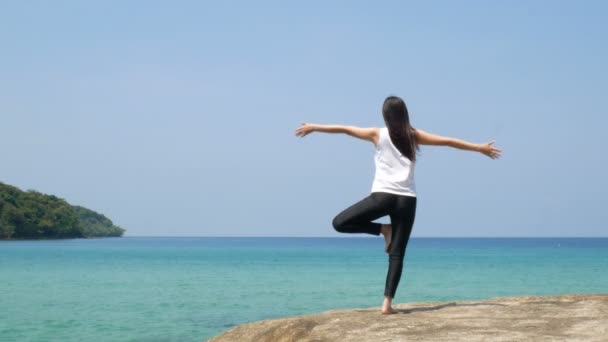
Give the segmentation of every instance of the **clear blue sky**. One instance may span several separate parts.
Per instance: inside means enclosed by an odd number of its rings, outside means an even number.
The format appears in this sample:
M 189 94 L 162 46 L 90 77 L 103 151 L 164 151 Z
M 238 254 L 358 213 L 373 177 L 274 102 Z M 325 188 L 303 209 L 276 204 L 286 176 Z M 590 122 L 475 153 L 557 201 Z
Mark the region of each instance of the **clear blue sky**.
M 423 147 L 416 170 L 419 204 L 413 236 L 608 236 L 606 130 L 607 126 L 608 61 L 607 1 L 448 1 L 442 2 L 322 1 L 276 2 L 190 1 L 3 1 L 0 5 L 0 181 L 20 187 L 50 193 L 103 213 L 133 236 L 348 236 L 334 231 L 330 222 L 338 212 L 369 194 L 373 177 L 373 145 L 347 136 L 313 134 L 301 139 L 292 134 L 301 121 L 382 127 L 381 103 L 390 94 L 401 96 L 408 105 L 413 125 L 430 132 L 480 142 L 496 139 L 504 157 L 495 161 L 479 154 L 438 147 Z

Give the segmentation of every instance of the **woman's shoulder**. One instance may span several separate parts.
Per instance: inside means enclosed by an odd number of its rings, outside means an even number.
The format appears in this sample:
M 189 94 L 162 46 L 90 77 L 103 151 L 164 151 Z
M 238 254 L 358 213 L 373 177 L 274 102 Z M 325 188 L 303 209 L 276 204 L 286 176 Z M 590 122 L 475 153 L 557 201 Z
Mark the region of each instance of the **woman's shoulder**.
M 380 145 L 385 145 L 386 140 L 389 135 L 388 132 L 388 128 L 384 126 L 385 127 L 377 127 L 377 142 L 376 147 L 377 149 L 380 148 Z

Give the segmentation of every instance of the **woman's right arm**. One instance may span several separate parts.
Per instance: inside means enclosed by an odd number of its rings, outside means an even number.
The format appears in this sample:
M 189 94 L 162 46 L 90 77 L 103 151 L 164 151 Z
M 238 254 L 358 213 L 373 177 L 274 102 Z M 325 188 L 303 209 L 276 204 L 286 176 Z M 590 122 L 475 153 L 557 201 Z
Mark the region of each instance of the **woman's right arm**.
M 502 151 L 493 146 L 495 142 L 493 141 L 481 144 L 476 144 L 454 138 L 446 137 L 434 134 L 428 133 L 419 129 L 416 129 L 416 134 L 417 142 L 422 145 L 428 145 L 447 146 L 459 149 L 479 152 L 493 159 L 499 158 Z
M 302 123 L 300 127 L 295 131 L 296 136 L 303 137 L 313 132 L 334 133 L 340 133 L 349 135 L 353 137 L 372 142 L 376 146 L 379 138 L 379 129 L 374 127 L 362 127 L 343 125 L 327 125 L 307 123 Z

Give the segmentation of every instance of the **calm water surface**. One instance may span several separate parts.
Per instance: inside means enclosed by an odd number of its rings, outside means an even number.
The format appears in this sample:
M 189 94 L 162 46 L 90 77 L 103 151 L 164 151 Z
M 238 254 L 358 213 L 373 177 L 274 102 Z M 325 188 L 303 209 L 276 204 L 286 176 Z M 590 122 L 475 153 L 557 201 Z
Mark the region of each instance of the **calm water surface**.
M 379 306 L 382 301 L 388 261 L 380 238 L 158 238 L 125 237 L 119 238 L 42 241 L 0 241 L 0 341 L 200 341 L 238 324 L 262 319 L 317 312 L 331 309 Z M 403 275 L 394 303 L 425 301 L 472 300 L 501 296 L 608 292 L 608 238 L 413 238 L 408 247 Z

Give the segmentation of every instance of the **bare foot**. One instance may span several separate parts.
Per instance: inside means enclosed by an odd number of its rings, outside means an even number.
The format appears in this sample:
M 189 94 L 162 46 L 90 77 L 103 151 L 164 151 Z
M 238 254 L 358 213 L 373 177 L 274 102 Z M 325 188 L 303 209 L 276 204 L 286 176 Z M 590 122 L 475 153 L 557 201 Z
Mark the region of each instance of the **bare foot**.
M 392 231 L 392 225 L 388 224 L 382 224 L 381 231 L 381 233 L 384 237 L 386 243 L 385 252 L 387 252 L 388 253 L 391 241 Z
M 381 312 L 382 312 L 383 315 L 391 314 L 395 314 L 398 312 L 395 310 L 391 308 L 393 307 L 389 307 L 387 308 L 382 308 Z
M 390 314 L 394 314 L 398 312 L 394 310 L 392 308 L 392 297 L 388 296 L 387 297 L 386 294 L 383 302 L 381 311 L 383 315 Z

